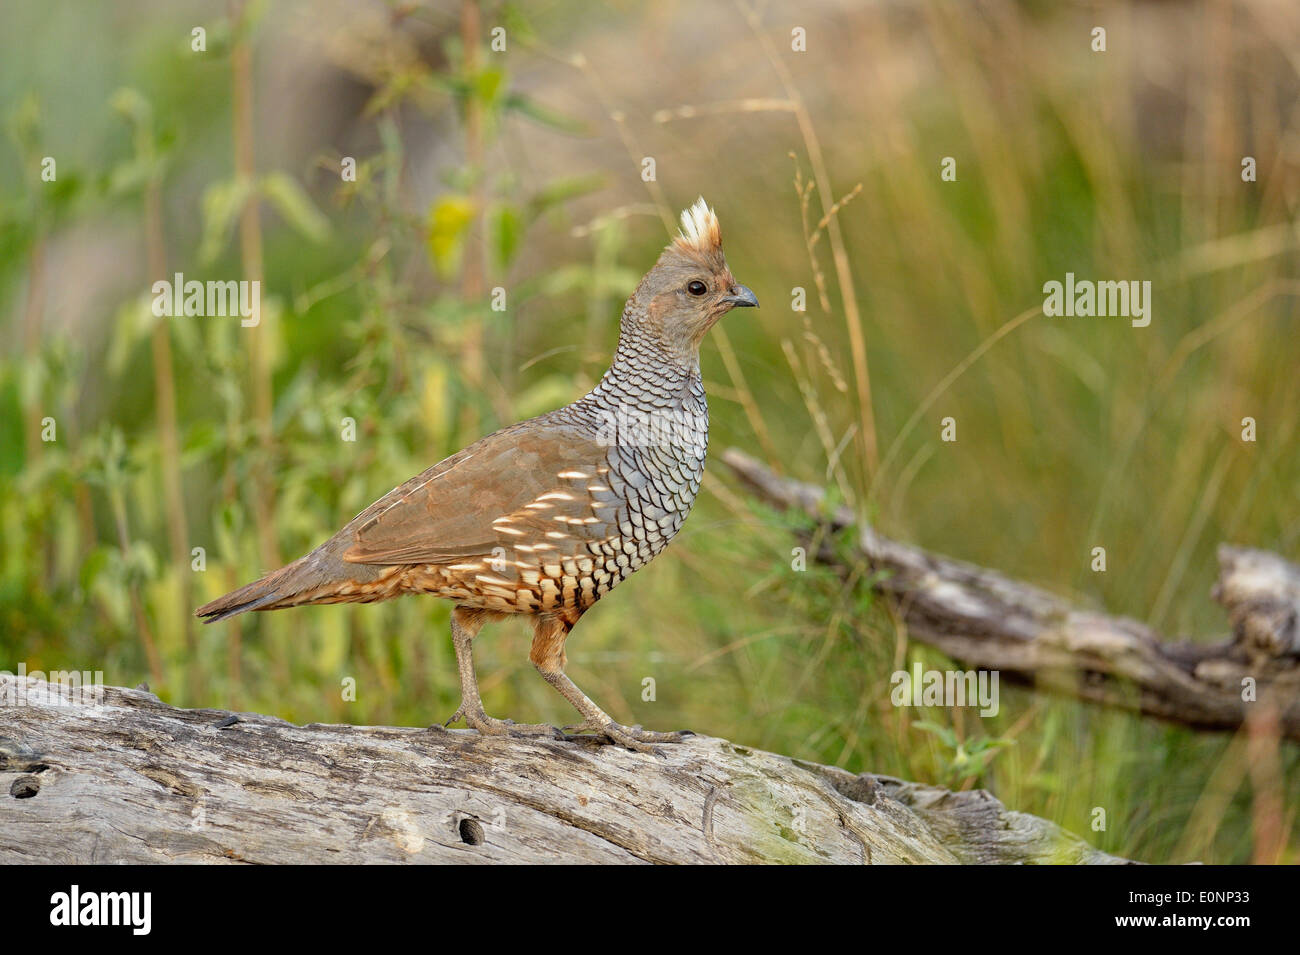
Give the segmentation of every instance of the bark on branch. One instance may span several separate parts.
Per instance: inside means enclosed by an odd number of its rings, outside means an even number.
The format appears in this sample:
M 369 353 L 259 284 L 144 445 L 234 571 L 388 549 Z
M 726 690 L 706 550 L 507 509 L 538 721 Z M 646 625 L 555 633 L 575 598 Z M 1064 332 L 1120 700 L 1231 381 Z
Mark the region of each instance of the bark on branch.
M 296 726 L 267 716 L 174 708 L 146 691 L 105 688 L 99 703 L 89 703 L 68 686 L 0 676 L 0 863 L 319 862 L 844 863 L 1122 863 L 1043 819 L 1008 810 L 984 791 L 960 793 L 793 760 L 706 736 L 666 748 L 662 759 L 600 744 L 482 737 L 471 731 L 320 725 Z
M 1219 548 L 1220 575 L 1212 595 L 1226 609 L 1231 633 L 1215 643 L 1169 641 L 1138 621 L 1075 608 L 1055 595 L 991 571 L 883 537 L 867 525 L 854 528 L 855 554 L 877 572 L 872 585 L 890 600 L 912 636 L 970 667 L 999 671 L 1001 675 L 1102 704 L 1125 708 L 1198 728 L 1232 730 L 1265 708 L 1276 712 L 1283 736 L 1300 741 L 1300 568 L 1270 552 L 1226 546 Z M 845 530 L 857 522 L 848 508 L 828 509 L 822 488 L 781 477 L 745 453 L 728 448 L 722 459 L 762 500 L 779 509 L 807 515 L 811 527 Z M 817 558 L 833 565 L 843 561 L 822 533 Z M 1255 680 L 1256 702 L 1243 701 L 1243 685 L 1248 678 Z

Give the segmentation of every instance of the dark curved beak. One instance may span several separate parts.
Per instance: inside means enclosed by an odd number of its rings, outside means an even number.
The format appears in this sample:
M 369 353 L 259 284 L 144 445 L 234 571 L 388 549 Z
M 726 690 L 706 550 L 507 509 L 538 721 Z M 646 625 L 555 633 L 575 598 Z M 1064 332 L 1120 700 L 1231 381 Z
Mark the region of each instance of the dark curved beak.
M 730 288 L 728 295 L 723 297 L 722 301 L 732 307 L 758 307 L 759 303 L 754 293 L 748 287 L 741 285 Z

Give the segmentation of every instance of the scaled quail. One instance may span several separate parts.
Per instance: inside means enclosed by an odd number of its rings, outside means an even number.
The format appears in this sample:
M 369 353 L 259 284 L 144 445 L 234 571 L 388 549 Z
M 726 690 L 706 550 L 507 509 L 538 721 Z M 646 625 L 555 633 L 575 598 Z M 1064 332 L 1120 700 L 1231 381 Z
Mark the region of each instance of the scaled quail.
M 390 491 L 313 552 L 197 610 L 210 623 L 247 611 L 326 603 L 378 601 L 409 593 L 429 593 L 454 601 L 451 629 L 460 672 L 462 703 L 448 723 L 461 719 L 483 734 L 565 736 L 553 726 L 517 724 L 485 714 L 472 661 L 472 642 L 484 623 L 514 613 L 529 616 L 535 629 L 529 658 L 543 676 L 583 715 L 578 731 L 596 733 L 635 750 L 653 751 L 651 744 L 681 741 L 682 733 L 650 732 L 616 723 L 565 675 L 565 639 L 583 614 L 620 582 L 659 554 L 679 531 L 697 495 L 703 473 L 708 435 L 708 413 L 698 351 L 705 333 L 732 308 L 758 306 L 753 292 L 735 281 L 724 259 L 718 219 L 702 198 L 681 215 L 682 228 L 638 286 L 624 308 L 614 362 L 591 391 L 568 406 L 497 431 Z

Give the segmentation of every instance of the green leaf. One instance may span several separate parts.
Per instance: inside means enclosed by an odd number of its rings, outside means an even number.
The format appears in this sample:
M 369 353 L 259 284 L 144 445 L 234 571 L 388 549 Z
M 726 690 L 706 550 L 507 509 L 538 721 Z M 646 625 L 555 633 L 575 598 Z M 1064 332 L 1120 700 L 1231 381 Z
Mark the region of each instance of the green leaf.
M 513 92 L 504 97 L 503 106 L 504 111 L 518 113 L 550 129 L 577 135 L 589 135 L 589 127 L 585 122 L 565 115 L 542 105 L 531 98 L 519 92 Z
M 42 125 L 42 119 L 40 102 L 34 92 L 29 91 L 23 98 L 19 106 L 9 113 L 6 124 L 8 135 L 24 156 L 29 158 L 38 152 Z
M 260 192 L 292 227 L 310 241 L 321 242 L 330 234 L 330 221 L 317 209 L 305 192 L 293 178 L 282 172 L 274 172 L 263 178 L 260 185 Z
M 596 191 L 604 186 L 604 177 L 599 175 L 587 175 L 560 178 L 549 183 L 534 194 L 530 201 L 530 211 L 533 216 L 541 215 L 549 210 L 570 200 Z
M 956 750 L 959 746 L 955 733 L 951 728 L 945 727 L 930 721 L 918 721 L 912 724 L 914 728 L 933 734 L 949 749 Z
M 61 217 L 67 213 L 83 191 L 84 182 L 79 174 L 60 171 L 57 178 L 54 182 L 46 184 L 47 188 L 43 194 L 46 206 L 56 217 Z
M 444 84 L 438 82 L 436 77 L 432 77 L 423 63 L 416 63 L 409 67 L 392 73 L 366 104 L 362 112 L 363 117 L 373 118 L 397 107 L 406 99 L 425 100 L 432 98 L 427 94 L 441 94 Z
M 596 271 L 587 265 L 572 265 L 553 269 L 544 275 L 539 285 L 542 294 L 554 296 L 574 291 L 580 291 L 590 294 L 606 294 L 627 296 L 636 286 L 641 274 L 630 269 L 612 267 Z
M 107 359 L 107 367 L 115 377 L 121 375 L 138 343 L 151 334 L 153 327 L 160 319 L 154 315 L 152 307 L 153 294 L 147 293 L 121 304 L 115 315 Z
M 105 188 L 106 193 L 111 197 L 120 197 L 135 194 L 145 186 L 154 176 L 158 168 L 158 164 L 151 160 L 132 158 L 117 164 L 110 170 Z
M 191 426 L 184 435 L 181 455 L 183 467 L 189 467 L 204 460 L 221 449 L 223 436 L 211 421 L 201 421 Z
M 488 68 L 480 71 L 475 79 L 474 88 L 477 96 L 485 106 L 494 107 L 499 99 L 501 92 L 507 85 L 507 79 L 504 71 L 497 68 Z
M 45 357 L 39 353 L 28 357 L 17 368 L 19 387 L 19 392 L 22 404 L 31 407 L 39 406 L 41 396 L 48 377 L 48 369 Z
M 500 20 L 505 25 L 509 37 L 513 40 L 528 42 L 536 38 L 536 33 L 518 5 L 508 2 L 500 11 Z
M 236 179 L 213 183 L 205 191 L 202 199 L 203 235 L 200 246 L 200 260 L 206 264 L 213 262 L 221 252 L 237 218 L 251 191 L 251 182 Z
M 134 133 L 135 156 L 114 166 L 108 176 L 107 191 L 110 196 L 118 196 L 135 192 L 151 180 L 161 178 L 165 164 L 155 136 L 153 110 L 149 101 L 138 91 L 129 87 L 123 87 L 116 90 L 109 99 L 110 106 L 131 125 Z
M 517 211 L 513 206 L 503 204 L 497 207 L 492 213 L 490 226 L 493 246 L 499 267 L 504 269 L 512 262 L 517 251 L 524 227 Z
M 81 586 L 86 589 L 93 589 L 101 576 L 110 570 L 114 551 L 105 545 L 101 545 L 93 547 L 81 565 L 79 579 Z
M 110 96 L 109 105 L 132 126 L 135 134 L 136 159 L 144 160 L 151 158 L 153 154 L 153 112 L 151 104 L 139 91 L 128 87 L 121 87 Z

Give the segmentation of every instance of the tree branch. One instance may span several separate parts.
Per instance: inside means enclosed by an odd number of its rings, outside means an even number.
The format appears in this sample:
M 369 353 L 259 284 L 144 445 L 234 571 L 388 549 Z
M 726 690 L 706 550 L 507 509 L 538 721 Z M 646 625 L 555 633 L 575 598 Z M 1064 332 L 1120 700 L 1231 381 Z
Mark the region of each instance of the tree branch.
M 1212 595 L 1226 610 L 1233 632 L 1225 639 L 1211 644 L 1168 641 L 1136 620 L 1073 608 L 1061 598 L 998 573 L 883 537 L 867 525 L 856 527 L 855 554 L 877 572 L 872 586 L 887 597 L 914 637 L 965 664 L 1104 705 L 1120 707 L 1198 728 L 1236 730 L 1255 710 L 1275 709 L 1283 736 L 1300 742 L 1300 567 L 1274 554 L 1224 545 L 1219 548 L 1220 576 Z M 854 527 L 856 518 L 848 508 L 828 509 L 823 489 L 779 476 L 736 448 L 726 450 L 722 460 L 765 502 L 782 510 L 803 513 L 812 525 L 838 530 Z M 833 565 L 843 562 L 822 534 L 817 559 Z M 1253 678 L 1257 702 L 1243 702 L 1243 681 Z
M 71 686 L 0 674 L 0 863 L 320 862 L 843 863 L 1124 862 L 1094 849 L 1046 820 L 1008 810 L 984 791 L 960 793 L 798 761 L 705 736 L 663 748 L 663 759 L 596 743 L 483 737 L 471 731 L 321 725 L 295 726 L 272 717 L 174 708 L 145 691 L 105 687 L 96 703 Z

